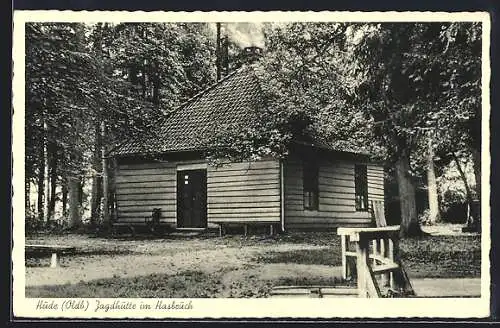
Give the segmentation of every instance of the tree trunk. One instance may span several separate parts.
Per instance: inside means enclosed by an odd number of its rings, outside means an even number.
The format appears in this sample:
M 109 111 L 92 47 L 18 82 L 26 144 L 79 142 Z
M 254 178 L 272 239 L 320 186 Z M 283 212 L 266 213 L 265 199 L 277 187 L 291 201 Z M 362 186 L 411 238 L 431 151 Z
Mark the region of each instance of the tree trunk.
M 469 127 L 470 135 L 472 139 L 471 150 L 473 162 L 473 168 L 475 177 L 476 187 L 476 194 L 478 202 L 478 206 L 473 206 L 470 208 L 472 213 L 475 220 L 472 225 L 468 228 L 472 228 L 477 231 L 480 231 L 481 227 L 481 185 L 482 187 L 481 178 L 481 138 L 482 140 L 481 131 L 481 122 L 482 112 L 480 106 L 475 107 L 475 113 L 469 121 L 470 126 Z
M 79 186 L 78 199 L 78 203 L 80 207 L 83 207 L 84 195 L 84 186 L 86 182 L 85 179 L 84 179 L 80 177 L 79 179 L 78 188 Z
M 474 172 L 476 185 L 476 192 L 477 198 L 480 202 L 481 200 L 481 152 L 475 149 L 472 149 L 473 165 Z
M 44 156 L 45 158 L 43 144 L 40 148 L 40 152 L 38 170 L 37 193 L 37 201 L 38 221 L 43 222 L 45 218 L 44 215 L 44 192 L 45 178 L 44 173 L 45 175 L 44 164 Z
M 226 33 L 224 37 L 223 48 L 223 60 L 224 64 L 225 76 L 229 75 L 230 71 L 229 62 L 229 40 L 227 32 Z
M 96 226 L 99 220 L 101 212 L 101 208 L 100 208 L 102 196 L 102 181 L 100 176 L 96 176 L 92 178 L 91 203 L 91 214 L 90 223 L 92 227 Z M 100 171 L 99 173 L 96 174 L 100 174 Z
M 44 155 L 43 159 L 44 163 L 44 199 L 44 209 L 43 211 L 47 226 L 48 226 L 50 222 L 49 217 L 50 190 L 49 169 L 48 141 L 47 138 L 48 131 L 48 127 L 46 122 L 44 122 L 44 139 L 43 141 Z
M 216 26 L 216 77 L 218 82 L 221 78 L 222 65 L 221 44 L 221 23 L 217 21 Z
M 142 93 L 142 97 L 145 101 L 147 99 L 147 95 L 146 76 L 146 68 L 145 64 L 144 64 L 141 71 L 142 73 L 141 79 Z
M 427 173 L 428 192 L 429 212 L 429 223 L 433 224 L 440 221 L 440 216 L 439 207 L 437 186 L 434 165 L 434 153 L 432 145 L 432 140 L 433 139 L 429 138 L 429 143 Z
M 409 237 L 420 236 L 422 233 L 418 220 L 416 207 L 415 186 L 409 174 L 410 169 L 409 162 L 409 154 L 403 153 L 396 163 L 396 172 L 400 202 L 401 214 L 401 228 L 400 233 L 401 237 Z
M 81 183 L 79 179 L 75 177 L 69 177 L 68 179 L 69 207 L 69 227 L 72 229 L 78 228 L 81 224 L 80 209 L 80 199 Z
M 68 194 L 68 183 L 67 178 L 63 178 L 62 185 L 62 212 L 64 217 L 68 216 L 67 215 Z
M 472 209 L 474 209 L 472 192 L 468 184 L 467 179 L 467 178 L 464 171 L 463 170 L 459 160 L 455 153 L 453 153 L 453 158 L 457 166 L 460 175 L 465 187 L 466 193 L 467 202 L 470 210 L 471 210 L 466 222 L 469 227 L 477 220 L 477 213 Z
M 101 129 L 102 151 L 102 176 L 103 194 L 102 192 L 103 198 L 103 225 L 105 226 L 109 225 L 110 221 L 109 216 L 109 198 L 108 167 L 105 141 L 106 139 L 106 126 L 104 120 L 101 124 Z
M 95 227 L 100 217 L 101 209 L 100 209 L 102 194 L 101 161 L 101 139 L 100 124 L 96 124 L 95 131 L 95 146 L 94 150 L 93 163 L 92 167 L 95 173 L 92 179 L 91 204 L 91 209 L 90 226 Z
M 56 152 L 53 145 L 51 146 L 50 175 L 50 200 L 49 204 L 48 215 L 49 221 L 53 220 L 55 212 L 56 198 L 57 176 L 57 161 Z
M 138 74 L 138 70 L 135 64 L 131 64 L 129 67 L 129 81 L 133 84 L 131 85 L 137 86 L 139 83 Z
M 31 206 L 30 197 L 31 189 L 30 176 L 29 178 L 26 174 L 25 179 L 25 212 L 30 215 L 30 216 L 34 214 L 34 213 L 31 212 Z

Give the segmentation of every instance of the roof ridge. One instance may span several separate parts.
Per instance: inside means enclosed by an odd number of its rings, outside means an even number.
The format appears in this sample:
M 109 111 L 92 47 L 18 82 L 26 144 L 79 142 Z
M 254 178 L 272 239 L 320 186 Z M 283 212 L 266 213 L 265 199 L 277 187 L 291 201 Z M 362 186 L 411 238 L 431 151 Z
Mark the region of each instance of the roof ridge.
M 171 115 L 179 110 L 184 108 L 186 107 L 197 99 L 225 81 L 232 76 L 239 72 L 244 70 L 247 67 L 243 66 L 242 66 L 222 78 L 204 89 L 185 101 L 181 104 L 167 113 L 163 117 L 158 120 L 158 126 L 162 126 L 169 117 Z M 153 134 L 155 133 L 150 133 Z
M 225 81 L 230 77 L 236 74 L 237 72 L 242 71 L 247 67 L 243 66 L 225 76 L 211 85 L 202 90 L 178 106 L 174 109 L 168 112 L 166 116 L 168 116 L 168 114 L 172 113 L 186 106 L 191 103 L 198 98 L 217 86 L 218 85 Z
M 162 126 L 169 117 L 174 113 L 183 108 L 184 108 L 203 95 L 231 77 L 237 73 L 249 68 L 246 66 L 242 66 L 228 74 L 219 80 L 207 87 L 188 99 L 178 106 L 164 114 L 157 122 L 159 126 Z M 124 145 L 132 141 L 142 139 L 142 137 L 136 137 L 134 138 L 128 138 L 124 141 L 118 145 L 117 145 L 107 152 L 107 156 L 108 156 L 118 150 Z M 151 125 L 143 132 L 153 137 L 157 136 L 154 131 Z

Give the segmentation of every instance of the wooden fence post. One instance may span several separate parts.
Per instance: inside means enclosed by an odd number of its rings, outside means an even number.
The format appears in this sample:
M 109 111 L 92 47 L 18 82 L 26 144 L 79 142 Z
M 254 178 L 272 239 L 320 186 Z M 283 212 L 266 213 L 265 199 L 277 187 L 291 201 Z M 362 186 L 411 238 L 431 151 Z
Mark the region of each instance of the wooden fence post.
M 356 262 L 357 275 L 358 285 L 358 297 L 364 298 L 367 297 L 367 285 L 369 277 L 367 276 L 368 272 L 367 270 L 369 257 L 368 250 L 369 245 L 367 239 L 360 235 L 359 240 L 356 244 L 357 261 Z
M 399 258 L 399 238 L 395 238 L 391 240 L 392 242 L 392 248 L 391 257 L 392 261 L 396 263 L 400 263 Z M 392 280 L 391 286 L 392 288 L 397 290 L 403 287 L 401 284 L 400 279 L 396 279 L 401 277 L 399 277 L 395 276 L 394 272 L 391 272 L 391 282 Z
M 56 254 L 55 252 L 51 254 L 51 258 L 50 267 L 53 268 L 58 267 L 59 261 L 57 254 L 57 252 Z
M 345 235 L 341 235 L 341 246 L 342 266 L 342 277 L 344 280 L 347 279 L 348 274 L 347 261 L 347 257 L 346 253 L 347 249 L 347 236 Z
M 381 240 L 380 249 L 381 256 L 385 258 L 390 258 L 389 249 L 390 238 L 385 238 Z M 389 273 L 384 273 L 382 276 L 382 286 L 387 287 L 385 286 L 390 286 L 391 280 L 391 272 L 387 272 Z

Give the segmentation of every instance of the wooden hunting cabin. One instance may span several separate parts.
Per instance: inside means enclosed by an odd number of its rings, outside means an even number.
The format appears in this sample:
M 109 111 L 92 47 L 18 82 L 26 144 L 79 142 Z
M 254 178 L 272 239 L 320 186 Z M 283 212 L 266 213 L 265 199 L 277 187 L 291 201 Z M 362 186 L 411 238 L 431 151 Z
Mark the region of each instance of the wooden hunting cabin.
M 153 209 L 159 209 L 159 223 L 175 228 L 202 229 L 217 225 L 241 224 L 246 225 L 265 224 L 279 230 L 329 230 L 341 226 L 366 226 L 371 225 L 370 200 L 384 200 L 384 171 L 381 165 L 371 162 L 366 154 L 335 149 L 324 143 L 293 142 L 287 158 L 283 160 L 268 158 L 251 162 L 228 163 L 222 166 L 212 166 L 204 158 L 205 147 L 203 141 L 222 124 L 248 124 L 259 118 L 254 115 L 256 107 L 262 105 L 260 86 L 252 67 L 248 65 L 232 73 L 191 99 L 167 116 L 158 127 L 141 138 L 125 142 L 110 154 L 116 164 L 114 189 L 116 205 L 113 221 L 118 225 L 143 225 L 146 218 L 151 217 Z

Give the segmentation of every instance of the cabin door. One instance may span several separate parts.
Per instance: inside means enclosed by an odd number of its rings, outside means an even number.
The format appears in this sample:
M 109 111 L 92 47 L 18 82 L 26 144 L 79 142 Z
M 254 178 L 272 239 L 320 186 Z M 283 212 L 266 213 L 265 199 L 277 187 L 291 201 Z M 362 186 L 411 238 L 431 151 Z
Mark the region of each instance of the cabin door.
M 182 228 L 205 228 L 207 225 L 207 193 L 206 170 L 184 170 L 177 172 L 177 227 Z

